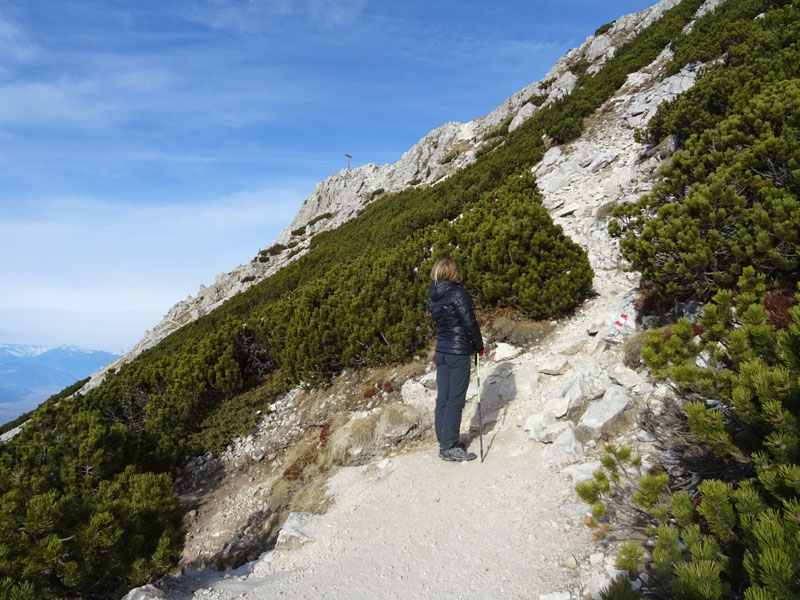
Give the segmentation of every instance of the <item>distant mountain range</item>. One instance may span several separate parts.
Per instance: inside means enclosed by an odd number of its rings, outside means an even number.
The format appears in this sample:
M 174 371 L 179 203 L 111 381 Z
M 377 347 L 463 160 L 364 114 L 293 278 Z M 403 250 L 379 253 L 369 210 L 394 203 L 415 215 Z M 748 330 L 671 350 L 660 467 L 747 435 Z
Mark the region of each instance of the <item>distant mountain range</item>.
M 34 408 L 47 398 L 79 380 L 83 379 L 101 367 L 116 359 L 118 355 L 101 351 L 84 349 L 73 346 L 63 346 L 55 348 L 25 345 L 0 344 L 0 423 L 5 423 Z

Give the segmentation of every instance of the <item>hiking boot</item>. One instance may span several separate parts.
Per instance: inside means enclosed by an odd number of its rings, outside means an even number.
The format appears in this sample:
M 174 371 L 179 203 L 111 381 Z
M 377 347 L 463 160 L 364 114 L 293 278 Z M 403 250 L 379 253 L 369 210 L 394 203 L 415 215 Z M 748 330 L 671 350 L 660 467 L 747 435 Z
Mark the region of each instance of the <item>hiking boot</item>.
M 439 453 L 441 460 L 458 462 L 469 461 L 476 459 L 477 455 L 466 450 L 458 445 L 455 445 L 447 450 L 443 450 Z

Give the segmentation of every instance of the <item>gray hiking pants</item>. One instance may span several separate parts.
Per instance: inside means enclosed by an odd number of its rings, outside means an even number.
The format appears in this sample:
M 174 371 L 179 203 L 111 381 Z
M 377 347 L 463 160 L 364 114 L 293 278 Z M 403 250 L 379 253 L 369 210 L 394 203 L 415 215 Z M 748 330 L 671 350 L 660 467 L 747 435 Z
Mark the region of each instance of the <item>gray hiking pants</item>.
M 459 441 L 460 427 L 469 382 L 471 357 L 467 355 L 446 354 L 437 352 L 435 356 L 436 364 L 437 397 L 435 408 L 435 428 L 438 442 L 442 451 L 452 447 Z

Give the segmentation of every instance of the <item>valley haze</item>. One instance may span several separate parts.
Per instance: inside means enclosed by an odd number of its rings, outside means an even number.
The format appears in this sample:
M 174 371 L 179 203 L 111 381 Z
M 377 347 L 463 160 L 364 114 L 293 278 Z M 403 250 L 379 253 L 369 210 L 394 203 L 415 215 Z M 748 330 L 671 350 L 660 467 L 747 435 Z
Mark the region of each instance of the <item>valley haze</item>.
M 34 346 L 23 346 L 0 343 L 0 425 L 14 419 L 24 413 L 33 409 L 50 396 L 85 378 L 98 369 L 118 357 L 118 354 L 80 348 L 76 346 L 64 346 L 53 348 Z

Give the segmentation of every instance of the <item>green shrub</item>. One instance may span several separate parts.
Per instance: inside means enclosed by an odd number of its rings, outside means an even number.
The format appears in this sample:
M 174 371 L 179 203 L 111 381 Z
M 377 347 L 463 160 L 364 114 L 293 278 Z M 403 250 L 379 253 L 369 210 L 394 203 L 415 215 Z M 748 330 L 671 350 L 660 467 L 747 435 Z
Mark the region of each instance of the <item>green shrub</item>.
M 591 66 L 592 62 L 584 58 L 582 58 L 569 65 L 569 71 L 576 75 L 580 76 L 587 72 L 587 69 Z
M 334 215 L 328 211 L 317 216 L 312 219 L 307 223 L 307 227 L 311 227 L 320 221 L 331 218 Z M 381 194 L 382 192 L 384 190 L 381 190 Z M 372 199 L 374 198 L 369 198 Z
M 533 176 L 528 172 L 522 175 L 512 175 L 507 183 L 456 222 L 453 229 L 453 257 L 464 266 L 466 280 L 477 293 L 478 301 L 483 306 L 512 306 L 520 308 L 529 318 L 536 319 L 559 313 L 576 304 L 589 290 L 594 275 L 584 251 L 563 234 L 561 227 L 553 224 L 548 212 L 541 204 L 542 197 L 536 188 Z
M 0 600 L 37 600 L 35 589 L 29 582 L 24 581 L 20 582 L 9 577 L 0 580 Z
M 305 225 L 291 231 L 292 236 L 301 236 L 305 233 L 306 229 Z
M 733 286 L 745 266 L 752 265 L 778 281 L 791 282 L 800 268 L 800 261 L 794 249 L 800 240 L 800 161 L 800 135 L 800 79 L 785 81 L 768 86 L 750 100 L 741 114 L 732 115 L 711 129 L 689 139 L 686 150 L 676 153 L 662 183 L 635 205 L 624 205 L 614 211 L 617 220 L 610 225 L 612 233 L 623 236 L 620 246 L 623 254 L 646 279 L 657 284 L 663 296 L 680 299 L 692 296 L 708 299 L 718 289 Z
M 503 143 L 503 139 L 495 138 L 494 140 L 484 145 L 476 151 L 475 155 L 476 159 L 478 159 L 485 155 L 489 153 Z
M 557 78 L 553 77 L 545 80 L 542 80 L 539 85 L 542 90 L 546 90 L 549 89 L 556 80 L 556 79 Z
M 524 103 L 529 103 L 535 106 L 541 106 L 548 99 L 549 95 L 547 94 L 542 94 L 538 95 L 533 95 L 528 98 Z
M 700 598 L 768 598 L 783 600 L 800 597 L 800 535 L 800 421 L 800 307 L 791 307 L 792 325 L 780 330 L 767 323 L 768 313 L 764 307 L 765 277 L 748 267 L 740 279 L 737 294 L 722 290 L 705 309 L 699 342 L 687 321 L 673 327 L 668 341 L 656 332 L 651 336 L 645 356 L 656 374 L 670 378 L 689 401 L 684 405 L 691 432 L 728 465 L 729 481 L 706 479 L 698 485 L 695 494 L 680 492 L 670 495 L 668 505 L 647 507 L 635 493 L 632 501 L 649 513 L 658 526 L 648 533 L 658 538 L 652 552 L 653 575 L 661 588 L 671 590 L 675 597 Z M 578 491 L 585 501 L 597 503 L 612 490 L 596 477 L 595 484 L 583 484 Z
M 609 31 L 613 26 L 616 21 L 612 21 L 601 26 L 597 29 L 596 30 L 594 34 L 596 37 L 601 35 Z
M 277 243 L 261 251 L 260 255 L 267 256 L 274 256 L 279 254 L 287 248 L 284 244 Z
M 190 442 L 192 447 L 219 454 L 236 435 L 245 437 L 251 434 L 257 422 L 259 414 L 269 413 L 269 407 L 280 395 L 288 390 L 286 379 L 279 370 L 269 374 L 260 386 L 218 403 L 200 424 L 199 430 L 191 435 Z
M 724 58 L 724 60 L 704 69 L 696 85 L 673 101 L 661 105 L 647 128 L 646 136 L 653 145 L 673 134 L 681 143 L 692 135 L 713 127 L 729 114 L 740 113 L 751 97 L 758 93 L 763 85 L 800 77 L 800 47 L 797 43 L 800 33 L 800 24 L 797 18 L 797 7 L 788 2 L 763 0 L 743 0 L 739 2 L 725 3 L 699 20 L 689 35 L 679 35 L 673 44 L 675 56 L 669 68 L 670 73 L 675 73 L 689 63 Z M 761 13 L 766 13 L 763 19 L 754 18 Z

